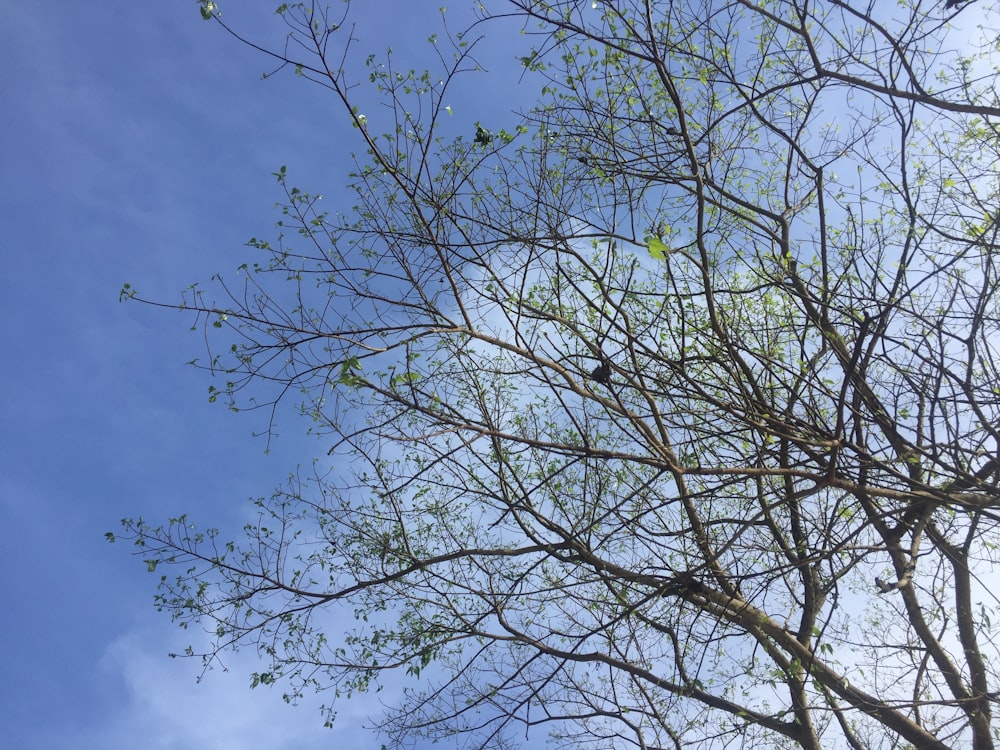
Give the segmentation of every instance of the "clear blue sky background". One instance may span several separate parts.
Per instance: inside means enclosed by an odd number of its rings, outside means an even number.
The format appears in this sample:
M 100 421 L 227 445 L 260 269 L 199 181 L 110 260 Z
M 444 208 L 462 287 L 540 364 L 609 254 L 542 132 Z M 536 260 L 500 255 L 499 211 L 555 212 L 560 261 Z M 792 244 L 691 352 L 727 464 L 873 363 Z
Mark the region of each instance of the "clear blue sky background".
M 243 243 L 251 236 L 272 237 L 279 191 L 271 173 L 285 163 L 295 185 L 322 193 L 334 210 L 354 142 L 346 118 L 322 92 L 289 75 L 265 82 L 259 77 L 271 64 L 200 19 L 196 1 L 95 3 L 66 0 L 32 4 L 0 0 L 0 199 L 0 302 L 3 311 L 0 419 L 0 562 L 3 566 L 0 629 L 5 645 L 0 674 L 0 745 L 19 749 L 283 748 L 378 747 L 376 739 L 361 728 L 378 697 L 343 703 L 335 730 L 324 730 L 313 707 L 290 708 L 281 702 L 280 689 L 250 691 L 251 652 L 228 658 L 229 673 L 215 671 L 197 685 L 198 663 L 165 657 L 191 640 L 150 606 L 155 580 L 125 546 L 103 541 L 124 515 L 159 520 L 187 511 L 200 523 L 237 531 L 250 511 L 246 498 L 270 493 L 295 467 L 326 451 L 303 435 L 306 425 L 285 420 L 270 453 L 250 434 L 264 426 L 261 414 L 234 415 L 207 401 L 208 375 L 183 364 L 203 354 L 203 341 L 183 315 L 117 301 L 126 280 L 150 298 L 177 301 L 180 289 L 251 258 Z M 389 44 L 415 65 L 429 32 L 438 28 L 437 2 L 356 2 L 360 52 L 379 52 Z M 507 116 L 517 104 L 497 94 L 519 74 L 508 39 L 483 56 L 510 69 L 509 76 L 466 87 L 453 106 L 457 126 Z M 280 40 L 284 32 L 269 0 L 222 3 L 226 21 L 265 40 Z

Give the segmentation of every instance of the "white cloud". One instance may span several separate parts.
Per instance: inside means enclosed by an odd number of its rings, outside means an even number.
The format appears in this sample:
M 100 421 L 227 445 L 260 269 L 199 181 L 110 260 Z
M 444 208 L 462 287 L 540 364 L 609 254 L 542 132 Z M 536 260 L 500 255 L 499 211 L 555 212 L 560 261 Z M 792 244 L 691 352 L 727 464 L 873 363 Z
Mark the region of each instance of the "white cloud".
M 353 747 L 377 747 L 379 743 L 372 731 L 365 729 L 366 709 L 378 710 L 377 700 L 364 696 L 342 707 L 334 729 L 324 729 L 318 700 L 308 698 L 295 707 L 283 702 L 281 687 L 249 689 L 249 674 L 259 667 L 251 652 L 226 656 L 227 671 L 216 669 L 197 682 L 201 662 L 193 659 L 170 659 L 166 655 L 169 639 L 165 633 L 133 631 L 115 640 L 107 650 L 101 666 L 108 678 L 121 684 L 123 699 L 119 711 L 103 724 L 94 726 L 92 736 L 78 738 L 83 747 L 100 747 L 104 750 L 133 749 L 139 739 L 148 750 L 174 750 L 205 747 L 214 750 L 268 750 L 328 748 L 334 743 L 346 742 Z

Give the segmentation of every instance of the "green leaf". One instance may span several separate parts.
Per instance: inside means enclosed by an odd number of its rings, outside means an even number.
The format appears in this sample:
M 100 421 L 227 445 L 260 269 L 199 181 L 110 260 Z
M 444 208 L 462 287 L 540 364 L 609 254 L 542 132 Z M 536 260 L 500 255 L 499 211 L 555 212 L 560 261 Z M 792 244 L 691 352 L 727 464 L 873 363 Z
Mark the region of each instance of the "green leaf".
M 668 247 L 663 241 L 655 237 L 647 239 L 647 247 L 651 257 L 657 260 L 665 260 L 670 251 Z

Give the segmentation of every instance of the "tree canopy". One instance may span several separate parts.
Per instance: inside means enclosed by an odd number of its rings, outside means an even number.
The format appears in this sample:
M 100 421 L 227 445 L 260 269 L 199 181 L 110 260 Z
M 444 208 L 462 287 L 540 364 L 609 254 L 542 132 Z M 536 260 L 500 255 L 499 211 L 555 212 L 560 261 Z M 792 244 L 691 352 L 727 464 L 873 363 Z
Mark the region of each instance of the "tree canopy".
M 203 622 L 216 637 L 205 664 L 229 648 L 253 644 L 265 661 L 253 684 L 279 684 L 291 695 L 329 687 L 340 697 L 375 688 L 391 671 L 408 675 L 406 698 L 380 721 L 388 743 L 406 746 L 422 736 L 476 748 L 512 748 L 532 726 L 566 748 L 994 748 L 1000 684 L 994 564 L 1000 539 L 1000 265 L 1000 102 L 996 52 L 1000 14 L 993 3 L 851 0 L 493 0 L 476 5 L 479 20 L 463 33 L 443 33 L 428 45 L 427 72 L 354 52 L 350 11 L 292 2 L 278 9 L 290 32 L 284 48 L 262 51 L 316 84 L 355 125 L 354 202 L 328 213 L 282 169 L 276 174 L 284 195 L 277 237 L 250 241 L 256 260 L 177 301 L 213 333 L 209 366 L 219 378 L 211 396 L 240 409 L 298 403 L 331 449 L 259 505 L 259 519 L 235 542 L 185 516 L 161 525 L 126 519 L 123 534 L 161 577 L 156 603 L 184 624 Z M 449 93 L 469 77 L 516 79 L 535 90 L 534 105 L 496 124 L 462 108 Z M 475 56 L 484 44 L 510 44 L 513 70 L 483 72 Z M 214 3 L 202 2 L 202 16 L 241 39 Z M 332 631 L 330 612 L 354 614 L 357 627 Z

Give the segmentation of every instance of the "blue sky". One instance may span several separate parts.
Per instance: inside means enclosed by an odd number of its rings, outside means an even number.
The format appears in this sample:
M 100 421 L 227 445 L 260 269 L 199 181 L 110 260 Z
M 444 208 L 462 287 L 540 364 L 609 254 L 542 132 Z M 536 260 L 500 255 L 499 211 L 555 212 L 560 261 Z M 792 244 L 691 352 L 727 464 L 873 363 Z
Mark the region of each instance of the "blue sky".
M 324 730 L 315 706 L 287 707 L 276 690 L 250 691 L 248 673 L 256 668 L 252 652 L 227 657 L 228 672 L 216 671 L 197 684 L 198 663 L 166 657 L 192 640 L 151 607 L 154 579 L 124 545 L 108 545 L 103 538 L 126 515 L 157 521 L 187 511 L 201 524 L 236 532 L 250 511 L 246 498 L 270 493 L 295 467 L 326 451 L 304 435 L 305 425 L 283 416 L 270 452 L 251 434 L 265 426 L 262 414 L 233 414 L 207 401 L 208 376 L 183 363 L 203 355 L 203 341 L 183 315 L 117 301 L 122 282 L 132 282 L 146 297 L 174 302 L 187 285 L 233 269 L 252 256 L 244 244 L 250 236 L 272 237 L 280 191 L 271 173 L 287 164 L 291 184 L 323 193 L 329 208 L 337 209 L 354 135 L 344 115 L 320 90 L 288 75 L 261 81 L 271 64 L 199 18 L 196 0 L 139 3 L 90 3 L 68 0 L 31 4 L 0 0 L 0 166 L 0 302 L 3 306 L 0 435 L 0 562 L 4 567 L 0 627 L 6 646 L 0 683 L 0 718 L 4 745 L 21 750 L 252 748 L 378 747 L 378 741 L 362 728 L 384 694 L 341 704 L 336 729 Z M 438 3 L 360 0 L 354 6 L 360 55 L 392 47 L 415 66 L 429 32 L 439 30 Z M 476 120 L 511 127 L 511 110 L 525 105 L 508 94 L 520 72 L 507 36 L 491 47 L 480 47 L 482 61 L 494 71 L 487 84 L 475 77 L 454 92 L 455 127 L 471 134 Z M 227 21 L 258 38 L 280 42 L 283 32 L 270 0 L 221 3 Z
M 155 581 L 124 545 L 108 545 L 103 537 L 124 515 L 159 520 L 187 511 L 201 524 L 236 531 L 249 511 L 246 497 L 267 494 L 299 464 L 326 451 L 303 435 L 306 425 L 285 419 L 270 452 L 250 434 L 263 426 L 261 414 L 232 414 L 207 402 L 208 375 L 183 364 L 203 354 L 203 341 L 180 314 L 117 301 L 122 282 L 131 282 L 147 297 L 175 302 L 185 286 L 248 260 L 247 238 L 273 235 L 278 187 L 271 173 L 286 164 L 293 183 L 324 194 L 333 209 L 350 163 L 347 120 L 319 90 L 289 76 L 260 80 L 269 63 L 200 19 L 195 0 L 149 3 L 15 2 L 0 1 L 0 48 L 6 74 L 0 86 L 0 250 L 3 260 L 0 293 L 4 313 L 0 456 L 0 557 L 5 569 L 0 627 L 6 646 L 0 693 L 0 718 L 6 746 L 20 748 L 189 748 L 327 748 L 333 739 L 311 707 L 288 708 L 277 691 L 249 691 L 252 653 L 228 658 L 228 673 L 214 672 L 197 685 L 198 664 L 165 657 L 191 640 L 150 606 Z M 378 52 L 390 43 L 404 56 L 417 51 L 438 24 L 437 3 L 358 2 L 359 50 Z M 266 1 L 221 6 L 227 21 L 267 39 L 281 39 L 282 28 Z M 378 703 L 374 697 L 342 705 L 334 733 L 353 747 L 379 746 L 361 725 Z M 485 87 L 488 99 L 477 102 L 472 85 L 455 108 L 456 123 L 502 116 L 515 107 Z M 509 60 L 508 47 L 493 49 L 494 60 Z

